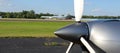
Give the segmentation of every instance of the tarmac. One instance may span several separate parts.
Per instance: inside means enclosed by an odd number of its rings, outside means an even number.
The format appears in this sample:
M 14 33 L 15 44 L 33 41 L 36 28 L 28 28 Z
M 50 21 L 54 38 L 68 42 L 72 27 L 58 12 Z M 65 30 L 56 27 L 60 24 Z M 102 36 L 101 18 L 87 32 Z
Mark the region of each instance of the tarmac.
M 43 44 L 46 43 L 51 42 L 64 43 L 69 44 L 69 42 L 59 38 L 0 38 L 0 53 L 65 53 L 66 49 L 67 49 L 68 45 L 64 46 L 64 45 L 51 46 L 47 46 Z M 75 45 L 71 50 L 70 53 L 81 53 L 81 49 L 79 45 Z

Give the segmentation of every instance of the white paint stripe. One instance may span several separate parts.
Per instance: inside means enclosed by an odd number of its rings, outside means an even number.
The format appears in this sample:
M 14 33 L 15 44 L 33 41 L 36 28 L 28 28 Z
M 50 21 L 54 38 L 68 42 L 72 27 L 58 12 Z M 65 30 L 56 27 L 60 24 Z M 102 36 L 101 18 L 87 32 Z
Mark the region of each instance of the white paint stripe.
M 81 40 L 81 41 L 89 51 L 91 53 L 96 53 L 94 50 L 89 44 L 82 36 L 80 40 Z
M 69 53 L 70 50 L 74 44 L 73 42 L 70 42 L 70 44 L 66 52 L 67 53 Z

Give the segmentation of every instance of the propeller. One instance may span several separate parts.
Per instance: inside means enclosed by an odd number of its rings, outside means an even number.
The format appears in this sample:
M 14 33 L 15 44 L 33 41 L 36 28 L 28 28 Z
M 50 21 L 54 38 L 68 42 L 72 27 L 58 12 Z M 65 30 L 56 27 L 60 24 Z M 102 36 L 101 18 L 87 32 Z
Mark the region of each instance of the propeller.
M 89 40 L 89 32 L 88 25 L 84 22 L 82 22 L 80 21 L 82 17 L 84 2 L 84 0 L 74 0 L 74 5 L 75 19 L 76 23 L 69 25 L 58 30 L 54 32 L 56 36 L 57 35 L 59 37 L 69 41 L 71 41 L 69 46 L 66 52 L 67 53 L 69 53 L 70 49 L 74 46 L 74 44 L 80 43 L 80 45 L 84 45 L 90 53 L 95 53 L 94 49 L 92 49 L 92 48 L 89 44 L 87 40 Z
M 79 22 L 82 17 L 83 10 L 84 6 L 84 0 L 74 0 L 74 9 L 75 17 L 75 21 Z

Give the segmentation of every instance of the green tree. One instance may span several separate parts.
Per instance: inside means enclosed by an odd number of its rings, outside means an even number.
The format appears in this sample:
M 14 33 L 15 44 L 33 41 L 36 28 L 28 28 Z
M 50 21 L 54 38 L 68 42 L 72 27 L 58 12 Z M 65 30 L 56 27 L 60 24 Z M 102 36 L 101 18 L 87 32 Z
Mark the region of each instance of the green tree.
M 75 16 L 69 14 L 64 18 L 69 19 L 75 18 Z

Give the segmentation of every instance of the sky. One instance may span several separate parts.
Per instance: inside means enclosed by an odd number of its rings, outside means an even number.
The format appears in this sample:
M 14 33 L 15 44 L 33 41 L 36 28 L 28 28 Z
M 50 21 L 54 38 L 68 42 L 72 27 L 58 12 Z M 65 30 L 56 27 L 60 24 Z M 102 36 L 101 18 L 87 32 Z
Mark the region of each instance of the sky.
M 0 11 L 5 12 L 19 12 L 23 10 L 33 10 L 37 13 L 51 13 L 59 15 L 65 15 L 69 14 L 74 15 L 73 0 L 0 0 Z M 120 16 L 120 0 L 85 0 L 84 9 L 84 10 L 83 14 L 86 15 L 102 16 L 101 15 L 103 16 L 105 15 L 112 16 Z

